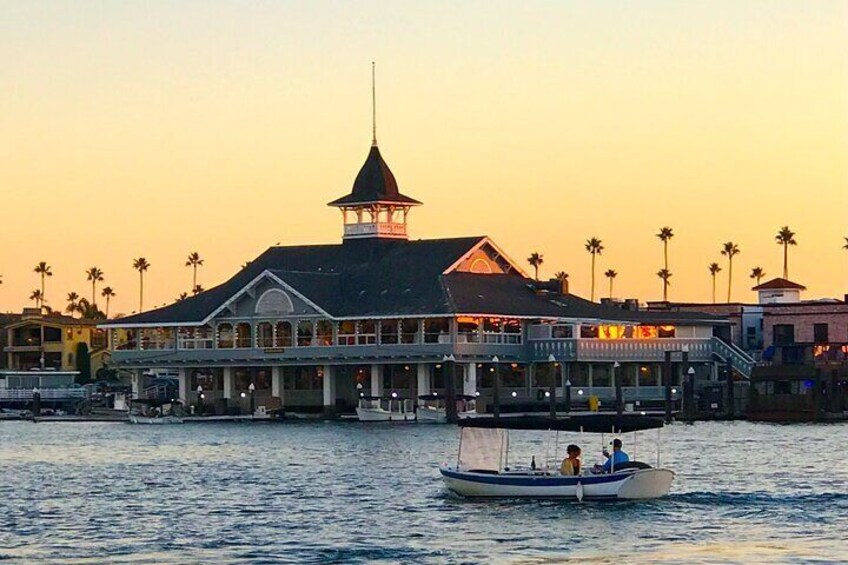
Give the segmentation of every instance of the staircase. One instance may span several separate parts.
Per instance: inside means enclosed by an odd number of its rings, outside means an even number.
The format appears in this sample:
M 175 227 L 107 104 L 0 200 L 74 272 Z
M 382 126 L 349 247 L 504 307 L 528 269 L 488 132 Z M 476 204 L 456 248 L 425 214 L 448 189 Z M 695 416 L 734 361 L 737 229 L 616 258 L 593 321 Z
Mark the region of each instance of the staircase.
M 729 360 L 733 368 L 745 378 L 750 379 L 752 371 L 756 363 L 754 359 L 741 349 L 735 345 L 726 343 L 717 337 L 712 337 L 712 344 L 713 354 L 725 362 Z

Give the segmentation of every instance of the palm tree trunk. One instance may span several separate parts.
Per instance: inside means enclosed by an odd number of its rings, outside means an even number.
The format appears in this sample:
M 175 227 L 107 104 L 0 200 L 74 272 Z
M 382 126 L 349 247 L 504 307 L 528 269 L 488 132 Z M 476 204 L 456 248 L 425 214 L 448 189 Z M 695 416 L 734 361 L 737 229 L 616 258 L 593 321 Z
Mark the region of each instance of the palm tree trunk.
M 538 272 L 538 265 L 534 265 L 534 276 L 536 281 L 540 280 L 539 279 Z
M 143 273 L 144 272 L 140 271 L 140 299 L 139 312 L 143 312 Z
M 716 276 L 714 273 L 711 275 L 712 279 L 712 303 L 715 304 L 716 300 Z
M 595 280 L 595 254 L 596 253 L 592 252 L 591 257 L 591 296 L 590 300 L 594 302 Z
M 106 311 L 105 313 L 107 320 L 109 315 L 110 298 L 107 294 L 106 299 Z
M 92 306 L 96 305 L 95 304 L 96 288 L 96 281 L 92 281 Z
M 732 257 L 728 264 L 728 285 L 727 298 L 727 302 L 730 303 L 731 298 L 732 276 Z
M 45 275 L 42 271 L 41 276 L 41 297 L 39 306 L 40 308 L 43 304 L 44 297 L 45 291 Z
M 788 279 L 788 245 L 785 241 L 783 245 L 784 249 L 784 254 L 783 277 L 784 279 Z
M 668 283 L 666 279 L 663 279 L 663 301 L 667 303 L 667 291 Z
M 664 243 L 664 267 L 667 271 L 668 269 L 668 240 L 664 240 L 663 245 Z
M 613 279 L 614 278 L 610 277 L 609 286 L 609 298 L 612 299 L 613 297 Z
M 197 264 L 193 264 L 193 278 L 192 290 L 193 292 L 197 285 L 196 281 L 197 269 Z M 536 277 L 538 281 L 538 268 L 536 268 Z

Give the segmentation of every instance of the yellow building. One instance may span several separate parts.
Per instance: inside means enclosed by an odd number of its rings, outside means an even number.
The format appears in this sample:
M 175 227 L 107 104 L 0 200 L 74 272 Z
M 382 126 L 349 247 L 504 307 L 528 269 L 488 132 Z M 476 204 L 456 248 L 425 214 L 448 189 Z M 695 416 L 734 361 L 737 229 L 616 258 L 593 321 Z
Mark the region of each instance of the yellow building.
M 55 313 L 43 313 L 39 308 L 25 308 L 19 318 L 5 326 L 6 342 L 3 351 L 7 368 L 11 370 L 26 370 L 44 368 L 65 371 L 79 370 L 77 356 L 80 343 L 85 343 L 92 357 L 91 366 L 91 376 L 95 374 L 100 364 L 96 360 L 102 359 L 100 352 L 106 348 L 106 333 L 96 328 L 97 320 L 79 319 Z

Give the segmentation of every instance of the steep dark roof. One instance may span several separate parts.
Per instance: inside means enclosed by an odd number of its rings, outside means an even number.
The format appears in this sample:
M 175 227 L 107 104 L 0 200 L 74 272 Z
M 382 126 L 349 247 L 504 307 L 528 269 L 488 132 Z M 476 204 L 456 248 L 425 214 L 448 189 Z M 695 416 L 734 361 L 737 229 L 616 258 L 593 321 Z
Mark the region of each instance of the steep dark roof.
M 532 317 L 558 317 L 628 321 L 652 324 L 697 322 L 721 324 L 722 318 L 701 313 L 683 312 L 636 312 L 594 303 L 573 295 L 536 294 L 533 281 L 517 274 L 500 274 L 488 275 L 458 272 L 443 274 L 446 270 L 481 241 L 482 237 L 409 241 L 358 240 L 338 245 L 326 245 L 270 248 L 228 281 L 198 295 L 166 307 L 109 322 L 120 325 L 201 322 L 266 270 L 283 281 L 333 317 L 418 316 L 424 315 L 485 314 Z
M 377 146 L 373 144 L 366 160 L 355 179 L 351 193 L 327 204 L 331 206 L 346 206 L 379 202 L 397 203 L 404 205 L 418 205 L 422 203 L 400 193 L 395 178 L 388 166 L 383 159 Z
M 751 288 L 755 291 L 764 290 L 791 289 L 806 290 L 806 287 L 800 284 L 787 280 L 789 279 L 778 277 Z

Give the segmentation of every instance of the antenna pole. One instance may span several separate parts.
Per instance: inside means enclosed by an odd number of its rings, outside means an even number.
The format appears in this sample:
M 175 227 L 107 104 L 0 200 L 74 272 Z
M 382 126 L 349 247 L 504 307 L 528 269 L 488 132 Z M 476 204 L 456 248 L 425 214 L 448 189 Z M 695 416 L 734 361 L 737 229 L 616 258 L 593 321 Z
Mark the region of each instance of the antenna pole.
M 375 63 L 376 62 L 372 61 L 372 146 L 377 146 L 376 129 L 376 98 L 375 75 Z

